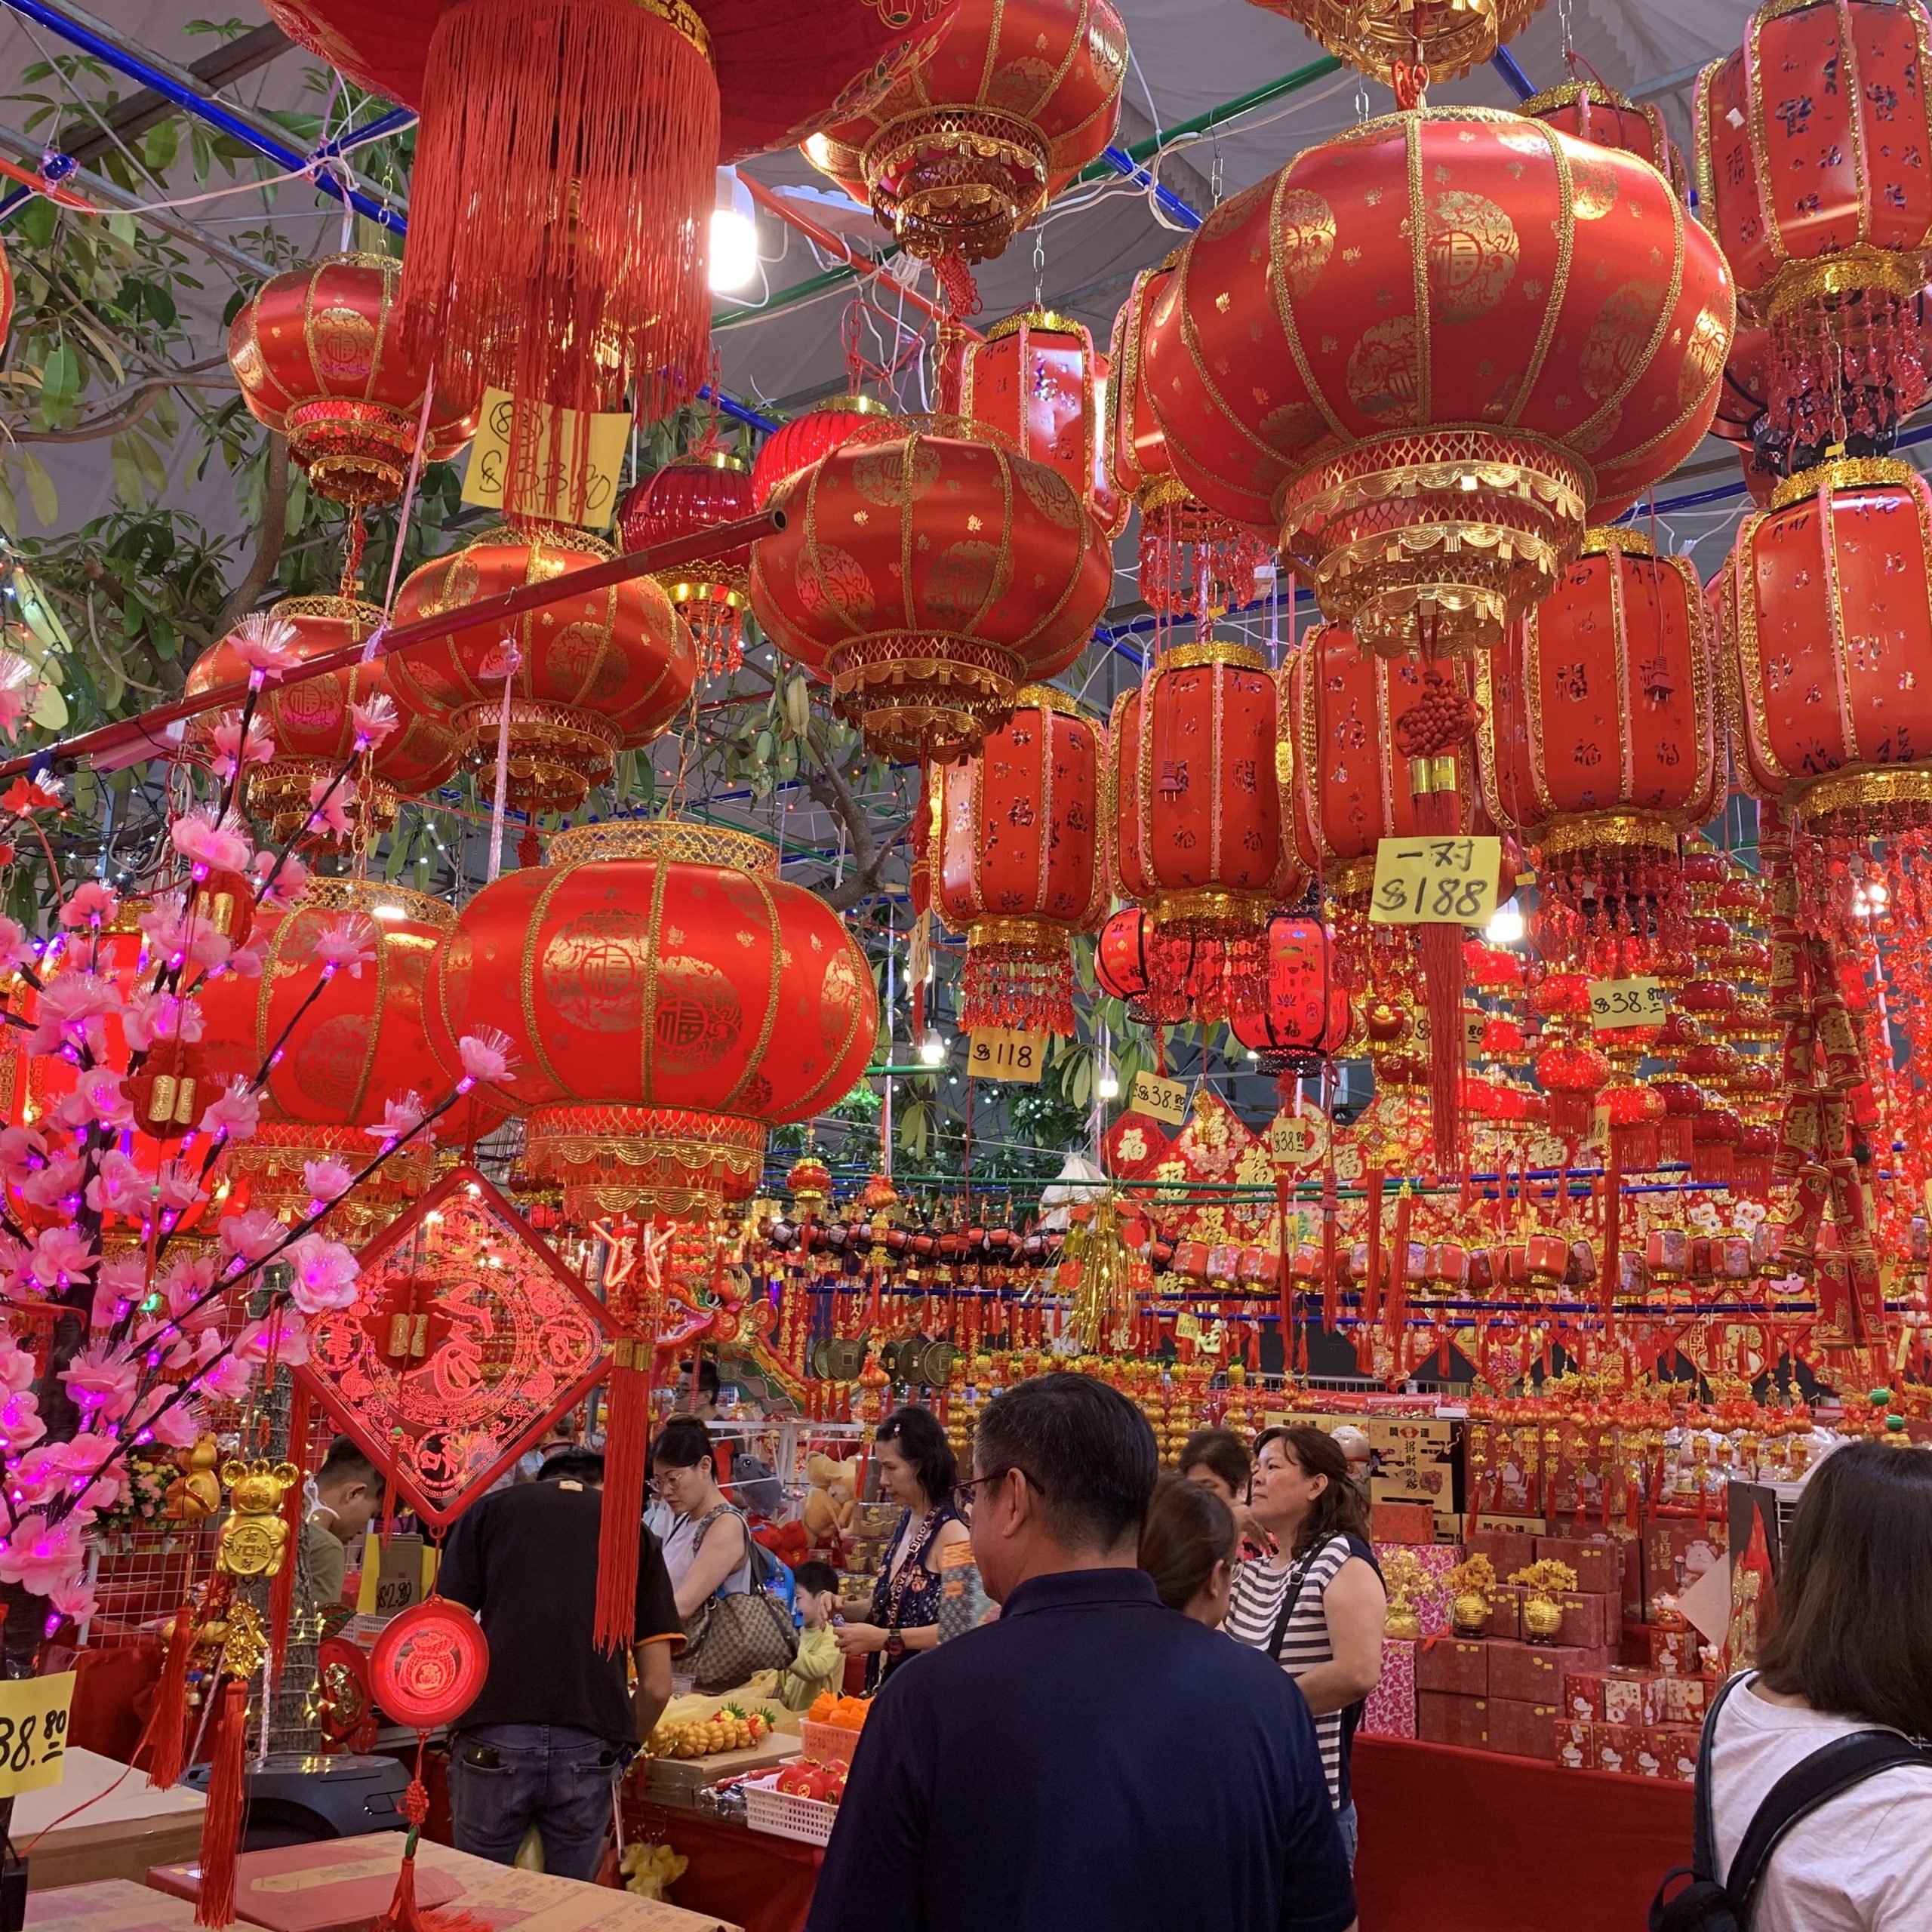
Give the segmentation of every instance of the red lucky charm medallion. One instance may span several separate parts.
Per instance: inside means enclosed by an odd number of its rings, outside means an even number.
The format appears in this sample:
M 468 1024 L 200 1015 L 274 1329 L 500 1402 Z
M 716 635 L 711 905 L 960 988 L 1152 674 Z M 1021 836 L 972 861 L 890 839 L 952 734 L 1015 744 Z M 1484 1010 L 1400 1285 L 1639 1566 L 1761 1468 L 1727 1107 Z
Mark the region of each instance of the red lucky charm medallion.
M 397 1486 L 409 1506 L 432 1527 L 445 1527 L 556 1420 L 582 1399 L 604 1369 L 607 1336 L 601 1309 L 528 1227 L 512 1204 L 473 1168 L 454 1170 L 362 1252 L 362 1277 L 355 1301 L 311 1323 L 309 1361 L 296 1372 L 342 1427 Z
M 488 1647 L 480 1625 L 470 1610 L 449 1599 L 437 1597 L 402 1611 L 389 1622 L 374 1644 L 371 1658 L 371 1689 L 376 1703 L 392 1719 L 423 1732 L 454 1723 L 468 1709 L 481 1690 L 488 1669 Z

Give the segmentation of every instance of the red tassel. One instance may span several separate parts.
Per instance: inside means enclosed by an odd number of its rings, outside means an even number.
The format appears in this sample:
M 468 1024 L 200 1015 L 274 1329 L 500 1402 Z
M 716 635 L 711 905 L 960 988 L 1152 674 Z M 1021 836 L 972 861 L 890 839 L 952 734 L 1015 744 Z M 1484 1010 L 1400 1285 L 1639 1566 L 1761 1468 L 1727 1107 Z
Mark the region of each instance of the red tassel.
M 614 1351 L 608 1386 L 608 1411 L 593 1639 L 599 1649 L 626 1655 L 632 1643 L 642 1515 L 649 1444 L 649 1377 L 641 1361 L 646 1345 L 620 1339 Z
M 195 1924 L 206 1927 L 224 1927 L 233 1922 L 235 1879 L 244 1820 L 245 1794 L 245 1766 L 248 1688 L 245 1680 L 229 1678 L 219 1687 L 210 1753 L 211 1773 L 200 1853 L 201 1881 L 195 1916 Z
M 270 1583 L 267 1607 L 269 1655 L 277 1669 L 286 1656 L 305 1504 L 305 1485 L 297 1482 L 284 1492 L 281 1512 L 288 1531 L 282 1564 Z M 287 1441 L 288 1460 L 299 1466 L 306 1466 L 312 1400 L 305 1386 L 297 1380 L 291 1395 Z
M 1406 1183 L 1398 1195 L 1394 1221 L 1392 1267 L 1386 1300 L 1386 1323 L 1395 1377 L 1398 1378 L 1406 1373 L 1407 1347 L 1407 1260 L 1414 1197 Z
M 1364 1331 L 1373 1327 L 1380 1313 L 1383 1263 L 1382 1220 L 1383 1175 L 1379 1164 L 1371 1166 L 1367 1178 L 1367 1265 L 1361 1318 Z
M 489 1932 L 489 1921 L 471 1913 L 454 1910 L 424 1910 L 417 1905 L 414 1885 L 415 1859 L 421 1828 L 428 1813 L 427 1793 L 420 1777 L 424 1734 L 420 1733 L 416 1772 L 406 1790 L 403 1809 L 409 1824 L 395 1889 L 389 1907 L 373 1921 L 371 1932 Z
M 178 1783 L 186 1767 L 186 1695 L 188 1667 L 193 1644 L 195 1612 L 192 1603 L 185 1598 L 174 1619 L 149 1718 L 132 1755 L 134 1763 L 147 1760 L 149 1789 L 166 1789 Z

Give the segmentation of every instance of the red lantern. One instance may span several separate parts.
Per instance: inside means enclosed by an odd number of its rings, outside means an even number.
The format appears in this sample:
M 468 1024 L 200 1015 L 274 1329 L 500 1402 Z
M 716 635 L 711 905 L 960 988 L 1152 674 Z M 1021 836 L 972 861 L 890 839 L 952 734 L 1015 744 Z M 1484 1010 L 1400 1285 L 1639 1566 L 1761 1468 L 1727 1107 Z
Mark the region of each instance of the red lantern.
M 1668 134 L 1661 111 L 1653 102 L 1638 103 L 1600 81 L 1585 79 L 1539 92 L 1522 103 L 1519 112 L 1580 141 L 1632 154 L 1647 162 L 1663 175 L 1680 200 L 1688 194 L 1688 179 L 1682 156 Z
M 962 358 L 960 413 L 1008 438 L 1024 457 L 1055 467 L 1084 501 L 1096 523 L 1112 538 L 1125 526 L 1128 506 L 1109 475 L 1106 460 L 1106 430 L 1102 402 L 1110 369 L 1084 325 L 1037 308 L 1007 318 L 964 348 Z
M 1669 942 L 1689 912 L 1679 858 L 1681 838 L 1715 814 L 1722 797 L 1718 709 L 1701 587 L 1687 558 L 1657 558 L 1650 538 L 1633 531 L 1593 530 L 1553 593 L 1478 667 L 1476 695 L 1485 715 L 1481 736 L 1484 792 L 1492 816 L 1540 848 L 1536 933 L 1546 958 L 1587 964 L 1602 977 L 1648 972 L 1651 943 Z
M 780 423 L 760 444 L 751 468 L 752 496 L 755 508 L 763 509 L 780 486 L 800 475 L 874 419 L 890 414 L 883 403 L 860 394 L 829 398 L 798 417 Z
M 503 620 L 457 629 L 441 640 L 389 660 L 395 696 L 408 712 L 436 721 L 456 735 L 472 769 L 494 766 L 505 708 L 509 710 L 507 803 L 522 811 L 574 811 L 593 785 L 609 780 L 616 752 L 650 743 L 676 716 L 689 698 L 697 671 L 689 635 L 661 587 L 648 578 L 635 578 Z M 399 591 L 394 616 L 398 624 L 453 611 L 615 555 L 606 544 L 582 531 L 551 526 L 527 534 L 500 528 L 414 571 Z M 506 675 L 506 640 L 518 654 L 515 669 Z
M 955 419 L 914 418 L 879 423 L 841 445 L 779 493 L 789 515 L 786 528 L 755 544 L 750 589 L 754 612 L 777 648 L 831 685 L 840 708 L 878 755 L 943 759 L 971 752 L 1010 715 L 1018 688 L 1063 670 L 1082 650 L 1112 592 L 1111 551 L 1078 496 L 1057 471 L 964 434 Z
M 388 502 L 401 495 L 416 446 L 430 357 L 412 353 L 404 346 L 398 297 L 401 263 L 383 257 L 352 254 L 333 256 L 264 281 L 245 303 L 230 326 L 227 353 L 247 408 L 260 423 L 288 438 L 289 453 L 319 495 L 354 506 Z M 475 409 L 445 392 L 432 401 L 425 460 L 453 456 L 475 433 Z
M 1279 912 L 1269 918 L 1263 937 L 1264 963 L 1263 979 L 1237 989 L 1231 1026 L 1238 1041 L 1260 1057 L 1265 1070 L 1299 1073 L 1318 1066 L 1338 1054 L 1346 1041 L 1351 1023 L 1350 1001 L 1339 977 L 1328 931 L 1318 919 Z
M 941 788 L 931 866 L 935 909 L 948 928 L 968 934 L 961 1026 L 1002 1026 L 1070 1035 L 1073 1031 L 1071 937 L 1097 928 L 1109 898 L 1100 851 L 1101 729 L 1069 697 L 1044 686 L 1021 691 L 1010 720 L 971 758 L 933 777 Z
M 675 1215 L 749 1196 L 758 1183 L 768 1126 L 808 1118 L 841 1100 L 869 1063 L 877 1035 L 877 1004 L 866 958 L 835 915 L 810 894 L 778 878 L 777 851 L 753 835 L 670 819 L 583 825 L 552 840 L 548 866 L 509 872 L 471 899 L 432 969 L 426 997 L 429 1042 L 448 1075 L 459 1072 L 458 1037 L 488 1026 L 508 1035 L 516 1060 L 500 1094 L 527 1118 L 525 1167 L 534 1178 L 562 1183 L 567 1216 L 651 1208 Z
M 929 53 L 897 72 L 890 88 L 861 115 L 842 121 L 804 142 L 806 157 L 891 228 L 900 244 L 915 255 L 976 262 L 994 258 L 1113 138 L 1128 50 L 1121 20 L 1107 0 L 961 0 L 944 35 Z
M 618 506 L 618 528 L 624 549 L 631 551 L 689 537 L 755 512 L 753 479 L 743 464 L 722 452 L 677 459 L 632 488 Z M 697 649 L 700 675 L 708 677 L 729 674 L 742 660 L 742 618 L 750 556 L 749 541 L 658 574 L 657 580 L 689 627 Z
M 392 694 L 392 661 L 379 659 L 295 684 L 265 684 L 257 695 L 254 711 L 274 742 L 275 756 L 247 768 L 243 796 L 250 814 L 267 821 L 275 838 L 286 841 L 305 830 L 316 843 L 336 842 L 326 829 L 309 826 L 315 811 L 309 794 L 316 780 L 334 781 L 355 757 L 357 736 L 351 707 Z M 418 795 L 447 783 L 460 762 L 460 742 L 445 722 L 426 715 L 408 715 L 369 752 L 366 775 L 352 772 L 337 791 L 358 843 L 395 825 L 400 797 Z M 365 640 L 381 623 L 380 608 L 336 596 L 286 598 L 272 607 L 269 617 L 293 628 L 291 649 L 303 661 Z M 210 646 L 189 672 L 185 692 L 189 697 L 248 676 L 248 667 L 226 638 Z M 212 744 L 215 718 L 205 712 L 190 724 L 191 740 L 203 749 Z
M 1251 0 L 1253 3 L 1294 22 L 1346 64 L 1388 85 L 1420 88 L 1423 78 L 1457 78 L 1484 62 L 1527 23 L 1543 0 L 1488 0 L 1474 6 L 1460 0 Z
M 1123 908 L 1108 918 L 1097 938 L 1095 957 L 1096 977 L 1103 992 L 1127 1002 L 1131 1018 L 1157 1028 L 1192 1020 L 1211 1025 L 1229 1017 L 1233 1009 L 1233 988 L 1247 983 L 1260 968 L 1259 948 L 1251 940 L 1231 943 L 1184 931 L 1162 931 L 1156 927 L 1152 915 L 1137 906 Z
M 1534 1061 L 1534 1075 L 1549 1101 L 1549 1121 L 1553 1131 L 1571 1139 L 1582 1136 L 1589 1128 L 1595 1095 L 1609 1078 L 1611 1069 L 1607 1059 L 1594 1047 L 1571 1040 L 1543 1046 Z
M 1630 499 L 1694 448 L 1710 421 L 1734 322 L 1732 291 L 1720 255 L 1655 170 L 1634 156 L 1586 145 L 1518 115 L 1454 108 L 1395 115 L 1320 144 L 1214 211 L 1189 244 L 1145 333 L 1146 380 L 1178 476 L 1201 500 L 1240 525 L 1278 529 L 1331 620 L 1352 622 L 1359 641 L 1379 652 L 1437 657 L 1500 641 L 1506 626 L 1546 595 L 1577 552 L 1592 502 Z
M 1734 274 L 1741 298 L 1770 331 L 1768 411 L 1794 469 L 1850 441 L 1856 454 L 1888 450 L 1898 425 L 1927 395 L 1926 346 L 1918 300 L 1932 230 L 1932 183 L 1924 160 L 1932 144 L 1924 72 L 1932 24 L 1918 0 L 1835 0 L 1762 8 L 1749 17 L 1743 48 L 1700 73 L 1694 101 L 1700 205 Z

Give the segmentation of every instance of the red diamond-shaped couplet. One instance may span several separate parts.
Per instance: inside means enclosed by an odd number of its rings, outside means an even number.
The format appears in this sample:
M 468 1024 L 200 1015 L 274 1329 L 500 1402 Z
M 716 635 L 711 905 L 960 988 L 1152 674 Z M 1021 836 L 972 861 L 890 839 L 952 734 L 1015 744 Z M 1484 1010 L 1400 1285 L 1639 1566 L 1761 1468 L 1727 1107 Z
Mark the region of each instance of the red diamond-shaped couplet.
M 362 1251 L 362 1279 L 355 1302 L 311 1322 L 309 1362 L 297 1374 L 345 1432 L 363 1447 L 426 1525 L 444 1528 L 474 1501 L 561 1415 L 580 1401 L 604 1371 L 607 1334 L 602 1310 L 497 1189 L 472 1168 L 457 1168 Z

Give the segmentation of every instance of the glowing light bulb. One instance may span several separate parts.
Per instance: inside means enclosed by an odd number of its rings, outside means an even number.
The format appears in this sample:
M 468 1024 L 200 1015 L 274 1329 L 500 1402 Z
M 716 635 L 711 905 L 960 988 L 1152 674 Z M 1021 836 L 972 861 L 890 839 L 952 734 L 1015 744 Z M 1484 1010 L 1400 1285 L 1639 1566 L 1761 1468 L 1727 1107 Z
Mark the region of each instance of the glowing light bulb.
M 919 1058 L 922 1064 L 929 1066 L 937 1066 L 944 1063 L 948 1054 L 946 1043 L 936 1030 L 929 1028 L 921 1038 L 918 1047 Z
M 1524 936 L 1525 927 L 1523 915 L 1514 897 L 1497 907 L 1484 931 L 1484 937 L 1490 944 L 1509 946 L 1520 943 Z
M 1099 1097 L 1103 1100 L 1112 1100 L 1118 1097 L 1120 1089 L 1117 1076 L 1111 1066 L 1103 1069 L 1097 1081 L 1096 1091 Z
M 708 277 L 710 290 L 725 294 L 746 288 L 756 278 L 758 265 L 758 238 L 751 195 L 733 168 L 720 167 L 716 171 L 716 192 L 709 224 Z

